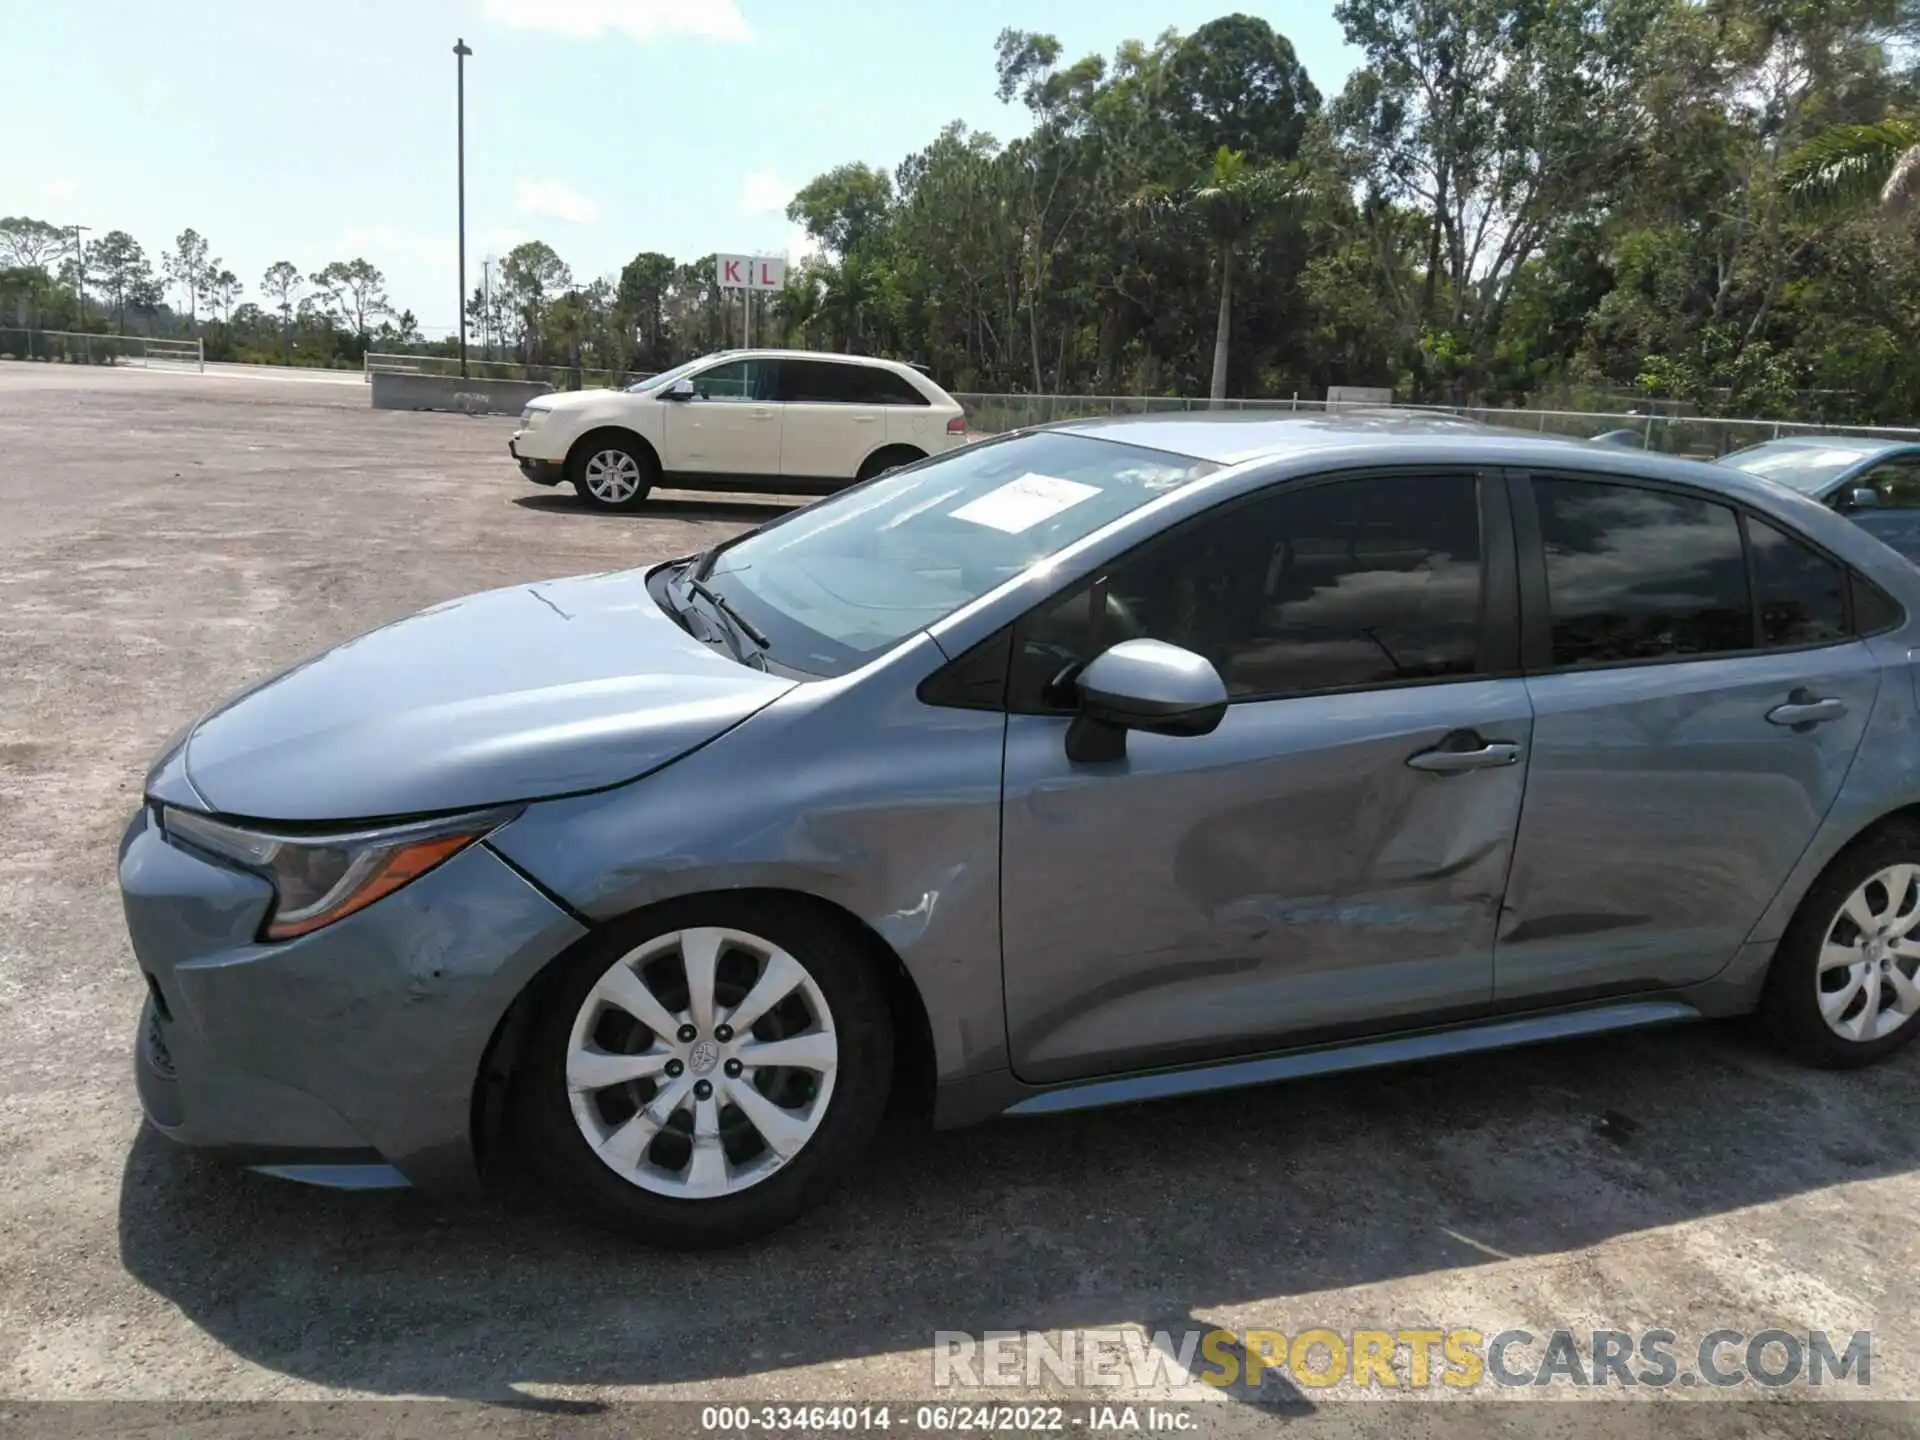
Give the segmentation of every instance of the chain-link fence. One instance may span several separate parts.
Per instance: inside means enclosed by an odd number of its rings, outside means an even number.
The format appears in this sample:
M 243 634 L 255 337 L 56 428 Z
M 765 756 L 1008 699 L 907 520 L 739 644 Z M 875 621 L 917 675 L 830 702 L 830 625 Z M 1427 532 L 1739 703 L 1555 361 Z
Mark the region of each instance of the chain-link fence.
M 0 327 L 0 361 L 10 360 L 43 363 L 185 367 L 204 371 L 204 353 L 202 341 L 165 338 Z
M 1604 435 L 1622 446 L 1709 460 L 1766 440 L 1788 435 L 1861 435 L 1920 440 L 1920 428 L 1823 425 L 1807 422 L 1649 413 L 1394 404 L 1391 413 L 1451 416 L 1506 429 L 1587 441 Z M 965 408 L 970 432 L 985 435 L 1060 421 L 1098 417 L 1202 411 L 1212 409 L 1263 414 L 1381 413 L 1382 407 L 1294 398 L 1211 401 L 1203 398 L 955 393 L 954 399 Z

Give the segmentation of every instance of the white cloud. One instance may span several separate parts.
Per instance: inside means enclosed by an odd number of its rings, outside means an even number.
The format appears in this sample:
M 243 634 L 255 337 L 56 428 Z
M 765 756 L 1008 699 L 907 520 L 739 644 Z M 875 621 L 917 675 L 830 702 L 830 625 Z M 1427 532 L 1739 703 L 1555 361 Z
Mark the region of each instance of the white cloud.
M 529 216 L 555 219 L 570 223 L 589 225 L 599 218 L 599 208 L 593 200 L 557 182 L 539 182 L 522 179 L 519 184 L 517 198 L 520 211 Z
M 79 182 L 72 177 L 61 177 L 50 181 L 43 186 L 43 193 L 48 200 L 54 202 L 69 202 L 79 193 L 80 187 Z
M 775 172 L 763 170 L 749 173 L 744 178 L 738 203 L 740 212 L 747 215 L 770 214 L 783 214 L 796 192 L 796 187 Z
M 484 0 L 483 12 L 487 18 L 515 28 L 542 30 L 571 38 L 592 38 L 612 29 L 642 42 L 664 35 L 685 35 L 717 41 L 742 42 L 753 39 L 752 32 L 736 0 Z

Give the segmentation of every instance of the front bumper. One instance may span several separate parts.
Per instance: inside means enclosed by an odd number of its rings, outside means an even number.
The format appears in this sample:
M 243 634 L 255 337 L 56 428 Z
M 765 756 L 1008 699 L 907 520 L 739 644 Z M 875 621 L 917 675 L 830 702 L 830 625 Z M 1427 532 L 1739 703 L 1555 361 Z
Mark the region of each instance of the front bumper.
M 562 461 L 523 455 L 520 448 L 526 432 L 517 432 L 508 442 L 509 453 L 516 461 L 523 475 L 534 482 L 546 485 L 555 485 L 565 478 L 565 467 Z
M 436 1190 L 472 1189 L 478 1179 L 473 1121 L 476 1086 L 487 1046 L 513 999 L 542 967 L 586 931 L 484 844 L 473 845 L 401 891 L 313 934 L 265 945 L 255 940 L 272 895 L 260 877 L 212 862 L 168 841 L 145 808 L 129 826 L 121 848 L 120 881 L 134 952 L 153 989 L 136 1044 L 136 1078 L 143 1106 L 154 1127 L 181 1143 L 303 1178 L 294 1166 L 393 1167 L 412 1184 Z

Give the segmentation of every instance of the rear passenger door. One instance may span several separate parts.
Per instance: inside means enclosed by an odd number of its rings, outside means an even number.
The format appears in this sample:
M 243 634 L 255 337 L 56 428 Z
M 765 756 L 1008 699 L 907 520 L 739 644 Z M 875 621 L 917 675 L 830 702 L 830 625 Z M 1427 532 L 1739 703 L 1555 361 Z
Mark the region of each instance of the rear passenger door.
M 1496 999 L 1507 1002 L 1629 991 L 1706 979 L 1729 962 L 1810 842 L 1853 760 L 1881 682 L 1877 663 L 1856 634 L 1874 596 L 1838 562 L 1769 520 L 1737 510 L 1715 494 L 1591 475 L 1532 474 L 1510 479 L 1522 583 L 1523 651 L 1534 718 L 1531 765 L 1495 957 Z
M 865 377 L 871 368 L 821 359 L 788 359 L 781 361 L 781 397 L 784 407 L 780 468 L 781 475 L 803 481 L 846 483 L 853 480 L 865 458 L 887 444 L 887 406 L 879 402 Z

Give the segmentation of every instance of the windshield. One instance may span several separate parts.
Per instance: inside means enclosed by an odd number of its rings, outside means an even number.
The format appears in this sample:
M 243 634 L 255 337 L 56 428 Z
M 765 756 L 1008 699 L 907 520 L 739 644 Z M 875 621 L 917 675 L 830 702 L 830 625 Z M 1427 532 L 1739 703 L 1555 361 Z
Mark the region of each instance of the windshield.
M 703 356 L 651 376 L 626 388 L 629 393 L 647 393 L 669 385 L 717 357 L 713 356 Z
M 1804 493 L 1815 494 L 1845 472 L 1871 458 L 1870 454 L 1855 448 L 1783 441 L 1766 443 L 1722 457 L 1721 463 L 1764 477 Z
M 1209 461 L 1077 435 L 1043 431 L 968 446 L 795 512 L 738 541 L 719 555 L 707 582 L 770 639 L 770 657 L 795 670 L 826 677 L 846 672 L 1102 526 L 1165 493 L 1220 468 Z

